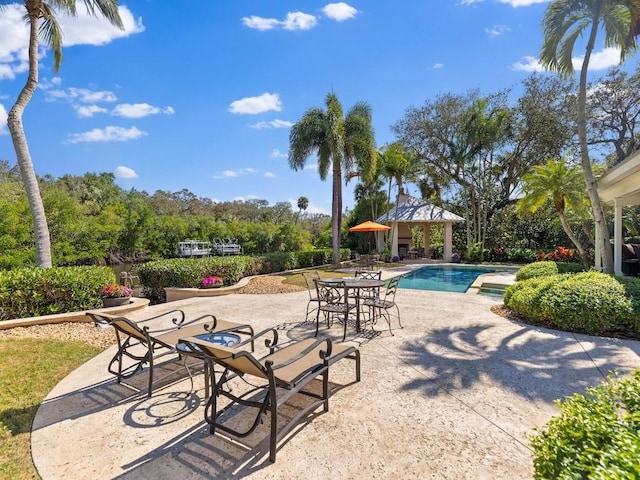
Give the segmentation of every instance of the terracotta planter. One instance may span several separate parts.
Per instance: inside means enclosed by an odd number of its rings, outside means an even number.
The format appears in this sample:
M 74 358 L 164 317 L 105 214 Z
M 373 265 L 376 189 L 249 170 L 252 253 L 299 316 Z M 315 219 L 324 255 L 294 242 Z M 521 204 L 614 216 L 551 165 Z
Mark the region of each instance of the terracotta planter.
M 105 298 L 103 298 L 103 307 L 109 307 L 120 306 L 124 305 L 129 304 L 131 300 L 131 296 L 126 296 L 128 297 Z

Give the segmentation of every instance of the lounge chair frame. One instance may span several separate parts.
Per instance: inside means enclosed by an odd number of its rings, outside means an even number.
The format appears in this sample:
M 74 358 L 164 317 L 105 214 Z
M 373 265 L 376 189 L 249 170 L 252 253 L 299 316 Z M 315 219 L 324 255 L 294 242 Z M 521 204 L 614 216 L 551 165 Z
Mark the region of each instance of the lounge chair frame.
M 269 460 L 275 463 L 278 442 L 305 417 L 322 405 L 325 412 L 329 411 L 329 367 L 341 358 L 349 358 L 355 360 L 356 368 L 356 382 L 360 382 L 360 353 L 355 347 L 347 345 L 333 345 L 330 339 L 307 339 L 278 348 L 278 332 L 274 329 L 267 329 L 232 347 L 225 347 L 193 338 L 184 338 L 179 341 L 195 353 L 201 353 L 209 364 L 208 371 L 211 376 L 212 391 L 205 409 L 205 419 L 209 425 L 212 434 L 219 430 L 240 438 L 246 437 L 256 430 L 267 410 L 270 414 L 270 449 Z M 250 427 L 243 432 L 222 423 L 221 416 L 235 404 L 256 409 L 256 415 Z M 295 394 L 301 394 L 314 399 L 309 405 L 302 409 L 278 431 L 278 409 Z M 261 337 L 265 337 L 265 345 L 270 351 L 265 357 L 258 358 L 242 347 Z M 246 376 L 251 376 L 254 387 L 239 395 L 234 394 L 228 384 L 232 379 L 241 377 L 244 381 Z M 322 389 L 320 394 L 308 391 L 304 388 L 319 376 L 322 380 Z M 218 402 L 221 395 L 232 402 L 219 409 Z M 222 372 L 216 379 L 215 364 L 223 368 Z M 261 400 L 254 399 L 260 393 L 265 394 Z M 261 385 L 254 385 L 256 378 L 262 380 Z M 283 389 L 287 391 L 285 395 L 277 395 Z
M 149 367 L 148 396 L 152 396 L 154 375 L 154 364 L 157 359 L 165 355 L 178 354 L 178 359 L 182 357 L 176 346 L 181 336 L 194 336 L 199 334 L 231 332 L 253 336 L 255 330 L 249 325 L 219 320 L 213 315 L 209 314 L 201 316 L 189 321 L 185 321 L 185 311 L 175 309 L 137 322 L 121 316 L 112 315 L 100 312 L 87 312 L 88 316 L 98 325 L 114 327 L 118 347 L 107 368 L 110 373 L 116 375 L 118 384 L 140 372 L 148 363 Z M 164 318 L 171 319 L 171 327 L 151 331 L 148 326 L 142 326 L 138 324 Z M 126 366 L 127 360 L 132 362 Z

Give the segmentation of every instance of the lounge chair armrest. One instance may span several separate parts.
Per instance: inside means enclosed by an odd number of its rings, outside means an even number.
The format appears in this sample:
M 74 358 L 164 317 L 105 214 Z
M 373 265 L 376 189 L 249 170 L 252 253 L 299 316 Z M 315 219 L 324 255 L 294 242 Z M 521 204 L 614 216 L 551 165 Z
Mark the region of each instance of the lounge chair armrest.
M 270 349 L 270 354 L 276 349 L 277 343 L 279 338 L 277 330 L 273 328 L 267 328 L 257 333 L 241 342 L 234 345 L 233 346 L 234 349 L 245 345 L 253 342 L 263 336 L 271 334 L 274 338 L 265 338 L 265 346 Z

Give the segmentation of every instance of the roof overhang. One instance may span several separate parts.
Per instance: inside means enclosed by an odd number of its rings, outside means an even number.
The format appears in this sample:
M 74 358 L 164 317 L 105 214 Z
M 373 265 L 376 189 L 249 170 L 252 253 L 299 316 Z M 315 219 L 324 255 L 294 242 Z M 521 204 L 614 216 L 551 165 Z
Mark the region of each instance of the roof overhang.
M 637 152 L 610 170 L 602 177 L 598 180 L 598 193 L 601 200 L 606 203 L 611 203 L 615 202 L 618 206 L 635 205 L 640 205 L 640 152 Z

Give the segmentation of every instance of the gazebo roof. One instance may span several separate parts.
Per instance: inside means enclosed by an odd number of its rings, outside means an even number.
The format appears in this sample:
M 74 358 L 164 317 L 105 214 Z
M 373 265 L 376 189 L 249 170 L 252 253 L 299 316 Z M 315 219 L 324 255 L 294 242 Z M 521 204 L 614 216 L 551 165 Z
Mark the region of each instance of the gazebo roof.
M 612 204 L 615 199 L 618 205 L 640 205 L 640 152 L 632 155 L 611 169 L 598 180 L 598 192 L 602 201 Z
M 396 207 L 392 208 L 389 212 L 382 215 L 376 219 L 376 222 L 388 222 L 421 223 L 433 223 L 464 222 L 463 218 L 442 208 L 420 199 L 409 196 Z

